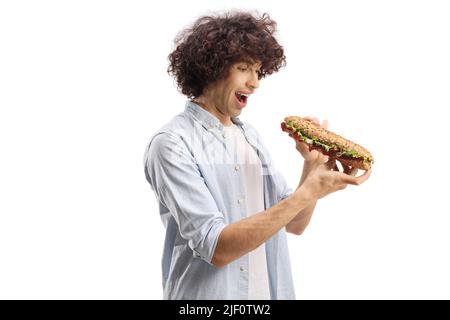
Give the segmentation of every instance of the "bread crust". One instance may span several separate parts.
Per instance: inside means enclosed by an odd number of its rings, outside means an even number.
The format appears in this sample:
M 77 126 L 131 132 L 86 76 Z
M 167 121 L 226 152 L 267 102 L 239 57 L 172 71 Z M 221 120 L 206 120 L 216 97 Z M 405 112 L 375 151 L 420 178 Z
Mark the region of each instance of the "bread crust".
M 328 152 L 322 147 L 314 145 L 310 145 L 310 149 L 316 149 L 329 156 L 338 160 L 345 165 L 364 170 L 369 170 L 371 167 L 371 163 L 373 160 L 371 153 L 366 149 L 359 145 L 339 135 L 322 127 L 310 120 L 296 116 L 289 116 L 284 119 L 285 122 L 281 126 L 283 131 L 292 132 L 285 124 L 291 121 L 297 128 L 301 129 L 302 133 L 309 137 L 315 137 L 318 141 L 328 145 L 335 145 L 342 150 L 355 150 L 362 158 L 355 158 L 344 156 L 338 156 L 336 151 L 331 150 Z M 298 134 L 293 136 L 299 139 Z

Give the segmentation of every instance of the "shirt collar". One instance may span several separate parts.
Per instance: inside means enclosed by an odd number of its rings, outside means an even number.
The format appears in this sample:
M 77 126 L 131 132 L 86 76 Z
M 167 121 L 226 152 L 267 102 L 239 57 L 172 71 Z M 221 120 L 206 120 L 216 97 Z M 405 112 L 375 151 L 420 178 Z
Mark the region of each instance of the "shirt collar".
M 210 129 L 217 128 L 223 131 L 223 126 L 221 122 L 215 116 L 198 105 L 189 99 L 186 104 L 185 110 L 193 115 L 206 129 Z M 243 122 L 237 117 L 231 117 L 231 121 L 235 124 L 239 126 L 243 126 Z

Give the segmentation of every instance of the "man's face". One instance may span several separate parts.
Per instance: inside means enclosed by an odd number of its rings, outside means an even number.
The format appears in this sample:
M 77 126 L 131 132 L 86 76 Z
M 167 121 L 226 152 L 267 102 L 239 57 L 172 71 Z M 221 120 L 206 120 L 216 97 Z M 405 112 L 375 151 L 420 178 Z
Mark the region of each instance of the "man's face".
M 239 116 L 243 109 L 246 105 L 250 96 L 259 86 L 259 75 L 261 64 L 259 63 L 239 62 L 234 64 L 230 68 L 229 73 L 227 78 L 220 80 L 210 87 L 210 92 L 214 99 L 217 110 L 222 116 L 231 117 Z

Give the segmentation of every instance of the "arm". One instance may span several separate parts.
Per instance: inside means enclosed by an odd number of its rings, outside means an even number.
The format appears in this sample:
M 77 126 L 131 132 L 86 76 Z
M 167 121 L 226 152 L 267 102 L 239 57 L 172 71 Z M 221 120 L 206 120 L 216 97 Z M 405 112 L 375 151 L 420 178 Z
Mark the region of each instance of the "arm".
M 296 141 L 296 147 L 305 160 L 301 177 L 298 186 L 296 190 L 298 190 L 301 186 L 311 171 L 319 164 L 323 162 L 326 157 L 320 153 L 314 150 L 310 152 L 308 146 L 304 143 Z M 315 208 L 318 201 L 314 201 L 305 208 L 299 211 L 295 217 L 286 227 L 286 231 L 293 234 L 297 235 L 301 235 L 308 225 L 310 221 Z M 328 124 L 327 120 L 323 120 L 322 127 L 327 128 Z M 306 117 L 313 121 L 318 124 L 319 124 L 318 118 L 314 118 Z
M 298 216 L 301 211 L 310 206 L 319 199 L 333 192 L 344 189 L 349 184 L 358 185 L 367 180 L 370 175 L 371 171 L 367 171 L 362 175 L 356 178 L 357 168 L 348 173 L 349 174 L 331 170 L 336 165 L 335 160 L 330 160 L 313 169 L 299 188 L 289 197 L 269 209 L 250 217 L 228 225 L 221 232 L 211 262 L 214 266 L 221 267 L 233 261 L 256 248 L 289 223 Z
M 226 226 L 222 231 L 219 237 L 212 262 L 215 266 L 221 267 L 229 263 L 255 249 L 266 241 L 287 224 L 297 215 L 299 211 L 309 206 L 314 201 L 309 192 L 301 188 L 289 197 L 281 201 L 272 207 L 266 210 L 244 219 Z
M 310 221 L 315 208 L 317 203 L 317 200 L 309 202 L 311 203 L 303 209 L 299 211 L 296 215 L 286 226 L 286 231 L 293 234 L 297 235 L 301 235 L 306 228 Z M 307 177 L 314 167 L 313 163 L 305 161 L 302 174 L 300 181 L 296 190 L 299 190 Z

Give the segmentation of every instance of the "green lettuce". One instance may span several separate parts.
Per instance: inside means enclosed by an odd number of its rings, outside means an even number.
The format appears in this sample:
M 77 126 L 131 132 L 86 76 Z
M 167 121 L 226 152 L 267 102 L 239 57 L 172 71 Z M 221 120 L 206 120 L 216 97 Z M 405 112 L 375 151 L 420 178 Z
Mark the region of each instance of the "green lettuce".
M 302 141 L 303 141 L 309 144 L 314 144 L 323 148 L 328 152 L 330 150 L 339 150 L 341 151 L 336 154 L 339 156 L 346 156 L 356 158 L 361 158 L 361 157 L 356 150 L 344 150 L 340 148 L 336 145 L 335 144 L 329 145 L 326 144 L 319 141 L 317 137 L 310 137 L 305 134 L 300 128 L 296 127 L 292 121 L 290 121 L 286 123 L 287 127 L 295 132 L 301 137 Z M 364 161 L 365 160 L 369 161 L 370 159 L 364 157 Z

